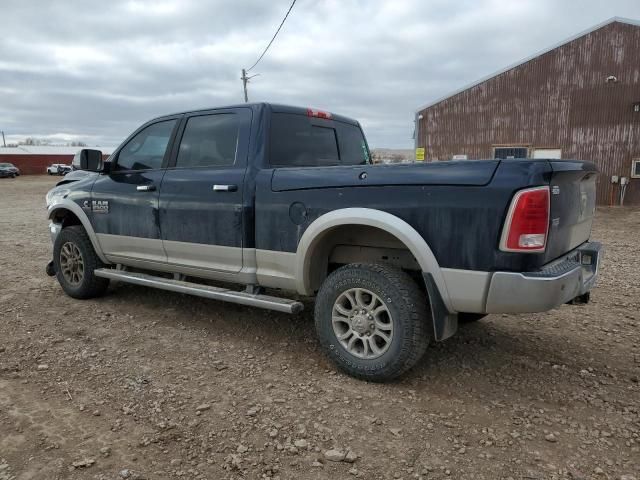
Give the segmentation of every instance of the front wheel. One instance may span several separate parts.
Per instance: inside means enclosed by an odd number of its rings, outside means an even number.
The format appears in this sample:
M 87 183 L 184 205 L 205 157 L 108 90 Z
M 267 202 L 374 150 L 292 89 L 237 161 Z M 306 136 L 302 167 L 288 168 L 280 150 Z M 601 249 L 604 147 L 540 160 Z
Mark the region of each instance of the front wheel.
M 377 382 L 394 379 L 413 367 L 424 356 L 429 340 L 427 298 L 410 276 L 398 268 L 380 264 L 350 264 L 331 273 L 323 283 L 317 296 L 315 308 L 315 325 L 320 342 L 326 353 L 341 370 L 354 377 Z
M 86 299 L 99 296 L 105 292 L 110 280 L 95 276 L 94 270 L 103 266 L 93 247 L 89 238 L 83 227 L 79 225 L 74 225 L 63 229 L 56 238 L 54 245 L 54 262 L 57 279 L 65 293 L 71 297 L 81 299 Z

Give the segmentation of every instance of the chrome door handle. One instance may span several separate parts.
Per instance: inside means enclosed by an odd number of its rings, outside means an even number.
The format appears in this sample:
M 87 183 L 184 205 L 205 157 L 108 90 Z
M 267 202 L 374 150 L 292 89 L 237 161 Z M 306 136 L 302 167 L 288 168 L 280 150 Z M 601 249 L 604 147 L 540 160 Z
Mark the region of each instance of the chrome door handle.
M 153 191 L 156 189 L 155 185 L 138 185 L 136 188 L 137 191 Z
M 215 184 L 217 185 L 213 185 L 213 191 L 220 192 L 230 192 L 237 191 L 237 185 L 223 185 Z

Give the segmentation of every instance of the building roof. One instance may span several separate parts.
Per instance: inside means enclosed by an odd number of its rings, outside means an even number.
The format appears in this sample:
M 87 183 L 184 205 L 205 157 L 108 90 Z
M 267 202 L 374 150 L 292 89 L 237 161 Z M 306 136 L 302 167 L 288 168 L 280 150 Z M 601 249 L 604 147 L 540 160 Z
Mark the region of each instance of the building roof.
M 458 89 L 444 96 L 430 102 L 418 108 L 416 115 L 420 112 L 426 109 L 452 97 L 462 92 L 485 82 L 501 74 L 513 69 L 553 50 L 591 33 L 613 23 L 623 23 L 635 26 L 640 26 L 640 21 L 621 17 L 613 17 L 586 30 L 580 32 L 564 40 L 519 61 Z
M 89 147 L 67 146 L 33 146 L 21 145 L 17 147 L 0 147 L 0 155 L 74 155 L 83 148 L 89 148 L 99 150 L 101 150 L 103 154 L 111 154 L 115 148 L 111 147 Z

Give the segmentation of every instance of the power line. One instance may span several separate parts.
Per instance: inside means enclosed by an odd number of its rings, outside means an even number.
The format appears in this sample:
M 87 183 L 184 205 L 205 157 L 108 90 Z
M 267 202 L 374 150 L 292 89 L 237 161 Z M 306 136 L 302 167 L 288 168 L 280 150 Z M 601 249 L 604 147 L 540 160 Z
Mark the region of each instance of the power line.
M 251 71 L 260 61 L 264 56 L 275 39 L 285 22 L 288 16 L 296 2 L 296 0 L 293 0 L 290 6 L 281 23 L 270 41 L 260 56 L 256 61 L 250 68 L 246 69 L 247 72 Z
M 296 2 L 296 0 L 293 0 L 281 23 L 270 41 L 262 53 L 253 65 L 248 69 L 242 69 L 242 74 L 241 79 L 243 83 L 244 100 L 248 103 L 248 97 L 247 84 L 250 79 L 258 75 L 247 76 L 247 72 L 248 72 L 256 66 L 264 56 L 274 41 L 279 32 L 284 24 L 292 9 Z

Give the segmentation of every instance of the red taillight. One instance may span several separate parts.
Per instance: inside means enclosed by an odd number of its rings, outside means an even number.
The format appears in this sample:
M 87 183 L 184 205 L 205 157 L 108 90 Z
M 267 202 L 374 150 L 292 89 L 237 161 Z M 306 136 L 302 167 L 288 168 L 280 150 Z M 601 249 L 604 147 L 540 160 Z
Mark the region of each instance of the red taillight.
M 327 119 L 331 119 L 332 117 L 331 113 L 314 109 L 307 109 L 307 114 L 309 117 L 313 117 Z
M 548 234 L 550 202 L 549 188 L 545 186 L 523 190 L 517 193 L 514 197 L 511 204 L 504 227 L 500 245 L 501 251 L 530 252 L 544 251 Z

